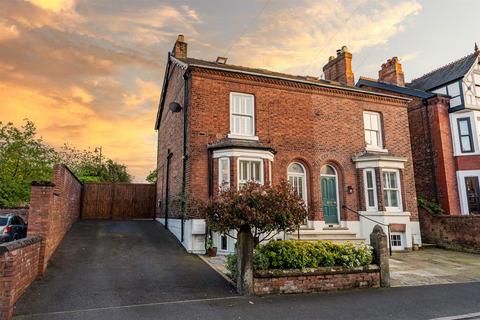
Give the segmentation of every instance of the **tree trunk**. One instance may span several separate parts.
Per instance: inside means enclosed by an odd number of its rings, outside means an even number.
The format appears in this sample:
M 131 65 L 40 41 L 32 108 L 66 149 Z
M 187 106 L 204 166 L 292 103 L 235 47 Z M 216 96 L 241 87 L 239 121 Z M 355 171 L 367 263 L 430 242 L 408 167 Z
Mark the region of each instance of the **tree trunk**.
M 249 224 L 241 227 L 237 236 L 237 248 L 236 246 L 237 254 L 237 291 L 241 294 L 249 295 L 253 293 L 253 261 L 254 239 Z

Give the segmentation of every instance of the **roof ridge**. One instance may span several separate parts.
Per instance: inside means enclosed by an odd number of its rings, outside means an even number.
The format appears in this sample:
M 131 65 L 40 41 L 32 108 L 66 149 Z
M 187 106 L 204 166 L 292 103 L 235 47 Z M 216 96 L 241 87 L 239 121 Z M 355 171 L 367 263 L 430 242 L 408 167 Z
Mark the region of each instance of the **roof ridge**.
M 463 57 L 448 63 L 449 64 L 444 65 L 426 73 L 419 77 L 414 79 L 412 79 L 410 83 L 413 83 L 430 75 L 436 72 L 446 68 L 460 61 L 468 58 L 474 55 L 478 55 L 480 51 L 476 51 Z

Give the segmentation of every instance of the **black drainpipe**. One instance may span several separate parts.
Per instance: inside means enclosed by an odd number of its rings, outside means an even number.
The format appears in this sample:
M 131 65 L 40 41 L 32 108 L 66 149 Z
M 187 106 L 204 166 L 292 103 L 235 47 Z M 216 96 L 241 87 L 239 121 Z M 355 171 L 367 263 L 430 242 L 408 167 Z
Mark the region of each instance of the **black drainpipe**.
M 423 102 L 426 110 L 426 119 L 428 131 L 428 140 L 429 145 L 431 170 L 432 174 L 432 181 L 435 195 L 435 199 L 436 203 L 439 203 L 439 197 L 438 193 L 437 180 L 435 170 L 435 161 L 433 148 L 432 137 L 429 109 L 428 107 L 428 103 L 425 99 Z
M 188 127 L 187 129 L 188 115 L 188 96 L 189 92 L 188 87 L 188 81 L 190 74 L 188 70 L 184 73 L 184 100 L 183 105 L 184 109 L 183 126 L 183 155 L 182 160 L 183 158 L 182 169 L 183 172 L 182 177 L 182 192 L 183 200 L 181 203 L 181 242 L 185 241 L 184 240 L 184 222 L 185 216 L 184 216 L 186 196 L 186 170 L 188 157 L 187 152 L 187 135 Z
M 171 153 L 170 149 L 168 149 L 166 169 L 166 181 L 165 204 L 165 227 L 168 231 L 168 222 L 169 204 L 169 185 L 170 165 L 170 161 L 173 154 Z

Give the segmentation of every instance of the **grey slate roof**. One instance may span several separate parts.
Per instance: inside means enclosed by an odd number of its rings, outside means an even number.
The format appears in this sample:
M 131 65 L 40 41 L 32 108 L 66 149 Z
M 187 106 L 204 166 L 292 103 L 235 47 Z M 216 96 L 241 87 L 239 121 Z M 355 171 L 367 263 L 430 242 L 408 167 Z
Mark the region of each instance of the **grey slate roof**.
M 258 141 L 237 139 L 225 138 L 216 143 L 207 145 L 207 148 L 211 150 L 215 150 L 231 148 L 240 148 L 253 149 L 269 151 L 273 153 L 276 153 L 272 147 L 265 145 L 260 144 Z
M 367 86 L 389 91 L 405 95 L 427 99 L 435 96 L 435 94 L 428 92 L 407 87 L 402 87 L 391 84 L 386 83 L 360 77 L 362 78 L 357 82 L 356 86 L 358 87 Z
M 433 71 L 426 74 L 419 78 L 412 80 L 412 82 L 406 85 L 411 88 L 427 91 L 437 88 L 452 81 L 463 78 L 477 60 L 478 56 L 480 52 L 477 51 L 469 55 L 451 63 Z

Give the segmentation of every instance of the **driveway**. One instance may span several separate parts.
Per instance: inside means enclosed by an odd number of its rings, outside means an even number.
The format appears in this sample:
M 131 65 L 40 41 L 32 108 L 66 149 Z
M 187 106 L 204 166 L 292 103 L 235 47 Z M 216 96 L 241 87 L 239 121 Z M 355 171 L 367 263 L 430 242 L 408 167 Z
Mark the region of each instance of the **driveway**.
M 236 296 L 232 287 L 220 276 L 196 256 L 187 254 L 174 237 L 156 221 L 80 221 L 75 224 L 67 234 L 51 260 L 45 274 L 42 279 L 33 283 L 16 304 L 15 315 L 28 315 L 36 319 L 50 319 L 54 315 L 59 319 L 70 319 L 73 311 L 93 309 L 109 309 L 131 307 L 142 305 L 180 302 L 188 300 L 205 300 L 228 299 Z
M 475 254 L 458 252 L 434 248 L 426 248 L 418 251 L 404 252 L 394 252 L 390 260 L 390 269 L 392 286 L 413 286 L 456 283 L 475 282 L 480 281 L 480 254 Z

